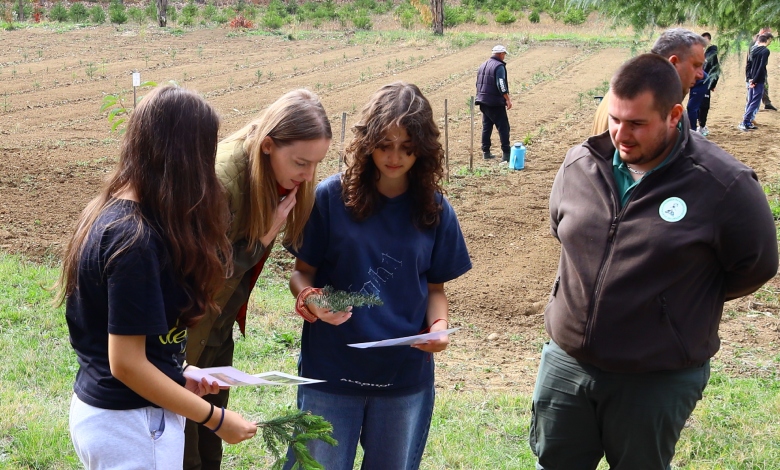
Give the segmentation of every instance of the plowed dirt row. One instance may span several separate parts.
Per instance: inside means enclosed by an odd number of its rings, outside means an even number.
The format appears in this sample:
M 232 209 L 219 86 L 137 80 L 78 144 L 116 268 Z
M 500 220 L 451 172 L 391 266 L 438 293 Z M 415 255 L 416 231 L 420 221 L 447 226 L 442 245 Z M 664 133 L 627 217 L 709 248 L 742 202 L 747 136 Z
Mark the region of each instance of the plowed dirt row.
M 554 176 L 568 148 L 587 138 L 596 104 L 587 94 L 601 86 L 630 54 L 628 49 L 603 48 L 559 42 L 520 42 L 509 45 L 508 69 L 514 107 L 509 113 L 513 141 L 530 137 L 526 169 L 517 173 L 480 157 L 481 118 L 477 110 L 473 141 L 467 100 L 474 94 L 475 69 L 488 57 L 493 41 L 456 49 L 445 39 L 410 39 L 402 42 L 387 33 L 368 43 L 347 32 L 324 33 L 311 39 L 290 41 L 285 37 L 232 35 L 223 29 L 190 31 L 178 38 L 155 28 L 118 30 L 107 26 L 60 33 L 39 29 L 0 33 L 0 249 L 53 260 L 82 206 L 92 197 L 115 160 L 119 142 L 99 108 L 104 94 L 119 92 L 131 103 L 130 71 L 141 70 L 143 80 L 162 82 L 173 79 L 204 94 L 223 116 L 222 136 L 240 127 L 281 94 L 299 86 L 318 92 L 331 117 L 335 138 L 327 161 L 321 166 L 320 177 L 336 172 L 342 111 L 348 128 L 370 94 L 382 85 L 398 79 L 416 83 L 427 95 L 444 131 L 444 100 L 448 103 L 450 180 L 446 187 L 465 234 L 474 265 L 472 272 L 447 285 L 454 323 L 464 328 L 439 360 L 438 386 L 449 388 L 507 388 L 528 392 L 533 384 L 540 346 L 545 340 L 542 313 L 557 265 L 559 246 L 549 233 L 547 199 Z M 780 124 L 777 113 L 763 111 L 757 116 L 761 130 L 746 134 L 735 129 L 745 105 L 741 61 L 734 57 L 726 63 L 726 73 L 715 91 L 709 124 L 711 139 L 754 168 L 761 179 L 777 178 L 780 167 L 780 149 L 775 138 Z M 778 362 L 762 363 L 760 359 L 773 356 L 778 342 L 778 306 L 753 295 L 728 307 L 750 315 L 727 315 L 723 325 L 724 347 L 718 358 L 735 374 L 760 375 L 780 372 Z M 777 75 L 778 55 L 771 55 L 770 75 Z M 475 174 L 466 172 L 473 151 Z M 497 135 L 493 134 L 493 153 L 500 153 Z

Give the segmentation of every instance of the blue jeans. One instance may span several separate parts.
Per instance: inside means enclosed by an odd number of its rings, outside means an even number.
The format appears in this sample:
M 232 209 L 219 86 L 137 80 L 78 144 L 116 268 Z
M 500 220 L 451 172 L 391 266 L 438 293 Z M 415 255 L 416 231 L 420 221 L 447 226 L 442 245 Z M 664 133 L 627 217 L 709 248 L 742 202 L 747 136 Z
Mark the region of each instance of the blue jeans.
M 699 119 L 700 109 L 702 101 L 707 93 L 708 95 L 708 84 L 706 84 L 704 80 L 699 80 L 694 87 L 689 90 L 689 97 L 687 105 L 687 112 L 690 124 L 691 130 L 696 130 Z
M 764 83 L 757 83 L 753 88 L 747 87 L 747 102 L 744 116 L 742 124 L 747 125 L 754 120 L 759 109 L 764 91 Z
M 310 441 L 307 446 L 313 458 L 323 465 L 326 470 L 353 470 L 358 440 L 364 452 L 362 469 L 375 470 L 418 470 L 426 443 L 432 416 L 435 392 L 432 384 L 408 395 L 388 396 L 343 395 L 316 390 L 306 386 L 298 387 L 297 408 L 322 416 L 333 425 L 333 436 L 339 443 L 333 447 L 321 441 Z M 284 470 L 291 469 L 296 460 L 289 449 Z
M 551 341 L 543 349 L 538 376 L 532 400 L 532 417 L 529 442 L 534 453 L 538 458 L 536 470 L 595 470 L 604 455 L 611 470 L 668 470 L 683 426 L 701 397 L 710 375 L 709 361 L 698 367 L 680 370 L 629 374 L 607 372 L 576 360 Z

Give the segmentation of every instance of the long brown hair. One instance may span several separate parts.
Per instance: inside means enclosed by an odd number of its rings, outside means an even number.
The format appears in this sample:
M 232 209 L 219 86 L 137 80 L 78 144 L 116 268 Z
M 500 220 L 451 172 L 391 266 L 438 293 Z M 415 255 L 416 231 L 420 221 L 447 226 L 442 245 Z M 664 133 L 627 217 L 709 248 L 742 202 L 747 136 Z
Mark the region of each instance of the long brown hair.
M 440 221 L 441 204 L 435 193 L 444 193 L 441 184 L 444 154 L 439 138 L 440 132 L 434 120 L 431 105 L 416 85 L 399 81 L 385 86 L 374 93 L 362 110 L 360 118 L 353 128 L 355 139 L 346 147 L 345 155 L 351 161 L 342 178 L 342 194 L 346 205 L 357 220 L 363 220 L 379 210 L 382 199 L 376 185 L 380 175 L 373 161 L 372 153 L 384 139 L 389 128 L 396 126 L 404 127 L 412 142 L 416 160 L 407 174 L 409 182 L 408 190 L 414 199 L 412 221 L 418 228 L 425 229 L 435 227 Z
M 78 219 L 75 230 L 64 255 L 63 268 L 59 283 L 61 301 L 77 289 L 79 263 L 93 225 L 103 211 L 117 203 L 113 196 L 126 189 L 133 190 L 138 200 L 138 210 L 127 217 L 136 226 L 135 232 L 127 235 L 120 249 L 108 262 L 146 235 L 145 226 L 156 231 L 165 242 L 175 276 L 190 298 L 179 319 L 184 325 L 193 326 L 209 308 L 217 308 L 214 298 L 231 269 L 231 246 L 226 235 L 229 222 L 229 212 L 224 191 L 216 176 L 214 169 L 220 119 L 211 106 L 194 92 L 170 85 L 155 88 L 143 98 L 130 117 L 124 137 L 117 166 L 104 185 L 99 195 L 88 204 Z
M 244 127 L 223 140 L 225 142 L 244 140 L 243 146 L 249 160 L 249 189 L 245 192 L 248 204 L 247 223 L 238 232 L 245 236 L 249 242 L 250 247 L 255 246 L 270 229 L 279 200 L 276 178 L 271 167 L 269 156 L 262 153 L 261 145 L 265 137 L 270 137 L 279 148 L 296 142 L 332 138 L 331 124 L 317 95 L 305 89 L 298 89 L 287 93 L 274 102 Z M 289 214 L 283 232 L 283 245 L 300 248 L 303 230 L 313 208 L 316 173 L 313 182 L 305 181 L 299 185 L 296 195 L 296 204 Z

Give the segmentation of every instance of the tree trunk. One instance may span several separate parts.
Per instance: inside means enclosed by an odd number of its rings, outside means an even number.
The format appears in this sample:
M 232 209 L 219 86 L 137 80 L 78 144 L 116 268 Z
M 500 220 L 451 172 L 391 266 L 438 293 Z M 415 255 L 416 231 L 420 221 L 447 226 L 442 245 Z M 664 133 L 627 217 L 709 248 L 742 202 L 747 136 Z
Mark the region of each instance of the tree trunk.
M 159 27 L 165 27 L 167 24 L 167 12 L 168 0 L 156 0 L 157 12 L 157 18 Z
M 443 35 L 443 22 L 444 18 L 443 7 L 444 0 L 431 0 L 432 23 L 433 31 L 435 35 Z
M 18 3 L 18 8 L 17 19 L 19 22 L 24 21 L 24 13 L 23 4 L 24 6 L 23 0 L 19 0 Z

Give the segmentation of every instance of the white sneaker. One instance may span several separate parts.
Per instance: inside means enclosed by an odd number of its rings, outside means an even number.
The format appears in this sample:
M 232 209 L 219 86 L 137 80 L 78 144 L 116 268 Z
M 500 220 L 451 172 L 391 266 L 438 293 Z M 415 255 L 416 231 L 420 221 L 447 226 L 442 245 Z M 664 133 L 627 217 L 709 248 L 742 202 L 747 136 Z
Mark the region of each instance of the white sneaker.
M 698 131 L 702 136 L 706 137 L 709 135 L 709 131 L 707 127 L 705 125 L 704 127 L 700 127 L 699 126 Z

